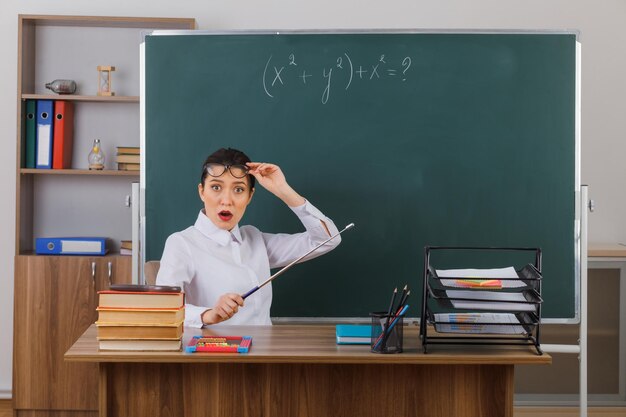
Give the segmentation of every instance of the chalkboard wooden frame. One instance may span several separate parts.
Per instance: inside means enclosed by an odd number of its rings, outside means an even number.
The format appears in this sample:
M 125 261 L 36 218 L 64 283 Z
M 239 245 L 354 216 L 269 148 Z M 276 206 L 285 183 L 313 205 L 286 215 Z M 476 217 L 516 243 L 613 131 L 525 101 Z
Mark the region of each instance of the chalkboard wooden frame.
M 434 31 L 401 30 L 401 31 L 317 31 L 310 32 L 294 31 L 274 31 L 228 32 L 221 33 L 198 31 L 156 31 L 147 37 L 146 49 L 149 49 L 149 39 L 163 36 L 176 37 L 214 36 L 224 37 L 233 36 L 276 36 L 280 37 L 298 35 L 327 36 L 350 35 L 401 35 L 460 36 L 472 36 L 477 35 L 494 36 L 515 35 L 524 36 L 561 35 L 573 37 L 572 58 L 575 62 L 571 76 L 575 81 L 568 103 L 574 105 L 571 116 L 574 125 L 572 129 L 573 149 L 573 174 L 571 179 L 573 184 L 571 208 L 573 214 L 572 223 L 573 228 L 569 242 L 573 243 L 572 254 L 573 265 L 571 271 L 574 276 L 572 280 L 567 282 L 567 286 L 572 288 L 566 302 L 571 305 L 563 315 L 558 312 L 552 314 L 548 313 L 545 322 L 572 323 L 579 322 L 579 310 L 580 252 L 580 227 L 579 214 L 574 207 L 579 207 L 578 203 L 580 184 L 580 92 L 580 46 L 578 42 L 578 33 L 569 31 Z M 147 163 L 142 166 L 141 178 L 143 191 L 142 196 L 150 192 L 149 182 L 150 168 L 150 148 L 151 140 L 144 137 L 142 139 L 142 148 L 146 149 Z M 306 320 L 324 321 L 326 316 L 330 321 L 335 321 L 339 316 L 345 319 L 345 315 L 323 314 L 318 317 L 314 315 L 306 315 L 303 319 L 299 314 L 292 317 L 287 316 L 289 320 L 301 319 Z M 318 203 L 319 199 L 312 193 L 311 200 L 336 221 L 340 227 L 343 221 L 347 222 L 352 219 L 338 219 L 327 202 L 324 206 Z M 321 269 L 314 268 L 318 274 L 324 270 L 332 270 L 333 262 L 340 262 L 341 245 L 333 255 L 333 261 L 329 264 L 324 262 L 322 257 L 319 261 L 312 261 L 321 263 Z M 149 55 L 143 67 L 144 75 L 143 79 L 150 91 L 149 73 L 151 65 Z M 142 112 L 142 122 L 146 128 L 143 133 L 150 130 L 149 124 L 146 124 L 146 116 L 149 112 L 149 107 L 147 112 Z M 145 87 L 142 96 L 142 102 L 150 107 L 150 92 L 146 101 Z M 147 210 L 146 223 L 149 229 L 150 221 L 149 208 L 145 206 Z M 363 314 L 353 314 L 348 317 L 365 317 L 367 313 L 363 310 Z M 419 287 L 418 280 L 413 280 L 412 285 L 417 291 Z M 419 309 L 416 305 L 413 316 L 418 316 Z M 354 262 L 355 257 L 348 257 L 348 262 Z M 444 244 L 444 242 L 426 242 L 430 244 Z M 346 244 L 351 237 L 346 237 L 342 246 Z M 300 277 L 295 277 L 291 280 L 301 282 Z M 421 247 L 415 247 L 416 254 L 421 251 Z M 150 245 L 149 235 L 148 240 L 144 239 L 145 244 Z M 194 221 L 187 218 L 187 226 Z M 546 276 L 546 283 L 550 281 L 550 276 Z M 153 258 L 152 254 L 148 251 L 148 257 Z M 269 204 L 266 198 L 262 204 Z M 415 266 L 416 271 L 420 270 L 419 266 Z M 309 265 L 299 267 L 306 269 Z M 397 281 L 398 285 L 405 281 Z M 281 293 L 280 297 L 288 297 Z M 279 162 L 284 165 L 284 160 Z M 550 256 L 547 252 L 546 259 Z M 284 285 L 278 282 L 278 286 Z M 359 226 L 357 221 L 357 231 Z

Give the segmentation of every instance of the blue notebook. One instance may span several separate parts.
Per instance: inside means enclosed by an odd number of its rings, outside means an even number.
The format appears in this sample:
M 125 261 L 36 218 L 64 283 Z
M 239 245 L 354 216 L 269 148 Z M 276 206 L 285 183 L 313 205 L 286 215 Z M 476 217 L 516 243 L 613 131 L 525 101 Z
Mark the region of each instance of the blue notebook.
M 371 325 L 362 325 L 345 324 L 341 325 L 336 325 L 336 344 L 370 344 L 371 340 L 371 332 L 372 330 Z

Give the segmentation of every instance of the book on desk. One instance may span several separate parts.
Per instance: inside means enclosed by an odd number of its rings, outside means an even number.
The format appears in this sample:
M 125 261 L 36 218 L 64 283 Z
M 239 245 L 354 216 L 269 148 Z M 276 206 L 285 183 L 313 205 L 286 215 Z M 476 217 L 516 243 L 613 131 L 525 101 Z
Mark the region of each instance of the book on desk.
M 336 344 L 371 344 L 372 326 L 370 325 L 344 324 L 336 325 Z
M 184 293 L 177 287 L 130 285 L 112 285 L 113 290 L 103 291 L 98 292 L 99 297 L 97 329 L 97 337 L 100 350 L 160 351 L 177 351 L 181 349 L 182 343 L 184 312 Z

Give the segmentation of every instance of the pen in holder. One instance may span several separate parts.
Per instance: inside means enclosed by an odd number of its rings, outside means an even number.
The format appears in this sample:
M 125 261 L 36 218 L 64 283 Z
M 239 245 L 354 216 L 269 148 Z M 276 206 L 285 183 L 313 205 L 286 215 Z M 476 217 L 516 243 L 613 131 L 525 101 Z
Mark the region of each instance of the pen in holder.
M 386 312 L 375 312 L 369 314 L 372 319 L 371 348 L 372 353 L 401 353 L 403 346 L 403 315 L 395 314 L 390 315 Z

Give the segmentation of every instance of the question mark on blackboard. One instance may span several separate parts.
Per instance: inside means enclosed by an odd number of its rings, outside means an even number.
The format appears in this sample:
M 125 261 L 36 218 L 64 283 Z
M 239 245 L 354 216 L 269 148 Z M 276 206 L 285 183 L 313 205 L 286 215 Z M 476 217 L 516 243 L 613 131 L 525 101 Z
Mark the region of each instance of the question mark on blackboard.
M 404 77 L 411 65 L 411 58 L 407 56 L 407 57 L 404 58 L 402 62 L 402 67 L 406 67 L 402 72 Z M 407 78 L 403 78 L 402 81 L 405 81 L 406 79 Z

